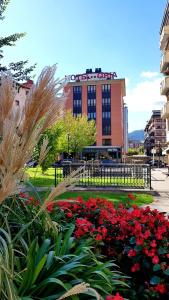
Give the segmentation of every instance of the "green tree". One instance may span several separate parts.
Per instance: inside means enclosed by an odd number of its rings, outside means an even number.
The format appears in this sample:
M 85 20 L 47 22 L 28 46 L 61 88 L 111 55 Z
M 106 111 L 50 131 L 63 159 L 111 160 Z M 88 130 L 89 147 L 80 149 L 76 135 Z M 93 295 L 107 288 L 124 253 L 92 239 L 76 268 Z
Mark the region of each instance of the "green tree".
M 34 69 L 36 65 L 36 64 L 32 66 L 28 67 L 27 66 L 28 60 L 24 60 L 26 61 L 12 62 L 7 66 L 0 64 L 0 71 L 10 71 L 15 80 L 20 81 L 26 80 L 30 79 L 30 74 Z M 15 42 L 21 38 L 25 36 L 26 33 L 14 33 L 16 34 L 12 34 L 6 37 L 0 37 L 0 59 L 2 60 L 4 56 L 2 48 L 6 46 L 15 46 Z M 0 20 L 2 21 L 4 18 L 4 13 L 6 9 L 8 4 L 9 4 L 10 0 L 0 0 Z
M 48 129 L 42 134 L 39 142 L 35 148 L 34 150 L 33 157 L 35 160 L 39 161 L 40 153 L 42 144 L 43 144 L 44 139 L 46 139 L 48 140 L 48 144 L 47 149 L 48 150 L 47 154 L 45 158 L 41 163 L 40 161 L 40 165 L 42 169 L 42 172 L 45 172 L 57 159 L 58 151 L 57 146 L 57 142 L 58 138 L 61 134 L 62 130 L 61 126 L 57 124 L 55 124 L 55 125 Z
M 62 129 L 62 133 L 61 135 L 58 139 L 58 152 L 66 152 L 75 156 L 79 152 L 81 152 L 84 147 L 92 145 L 95 142 L 96 138 L 96 131 L 95 122 L 94 120 L 90 121 L 88 121 L 87 116 L 77 117 L 73 117 L 71 112 L 67 112 L 64 117 L 60 122 L 59 127 L 60 125 Z

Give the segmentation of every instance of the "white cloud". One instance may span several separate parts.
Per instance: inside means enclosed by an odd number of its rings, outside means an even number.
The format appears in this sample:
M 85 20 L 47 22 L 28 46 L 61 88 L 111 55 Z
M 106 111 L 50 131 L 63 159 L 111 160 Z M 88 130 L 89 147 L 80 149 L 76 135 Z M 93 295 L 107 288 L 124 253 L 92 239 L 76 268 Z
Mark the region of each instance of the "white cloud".
M 147 71 L 144 71 L 139 75 L 142 77 L 146 78 L 151 79 L 160 75 L 159 74 L 158 72 Z
M 150 112 L 151 114 L 151 111 L 157 109 L 161 109 L 166 100 L 166 97 L 160 95 L 160 83 L 162 79 L 159 73 L 158 76 L 155 77 L 150 80 L 150 79 L 145 80 L 145 79 L 141 80 L 135 87 L 126 89 L 126 94 L 125 101 L 127 104 L 130 112 Z

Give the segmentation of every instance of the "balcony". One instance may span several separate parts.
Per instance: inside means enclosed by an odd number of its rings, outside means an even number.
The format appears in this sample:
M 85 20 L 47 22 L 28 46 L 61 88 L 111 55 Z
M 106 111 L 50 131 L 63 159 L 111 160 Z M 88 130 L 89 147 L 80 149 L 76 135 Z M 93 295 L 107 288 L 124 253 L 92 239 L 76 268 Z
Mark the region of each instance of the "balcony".
M 160 50 L 166 50 L 167 48 L 168 41 L 169 37 L 169 25 L 165 26 L 164 25 L 160 38 Z
M 160 67 L 160 71 L 161 73 L 165 73 L 169 71 L 169 51 L 165 51 L 161 61 Z
M 167 94 L 169 91 L 169 76 L 166 76 L 161 83 L 160 90 L 161 95 L 167 95 Z
M 164 119 L 169 119 L 169 102 L 167 102 L 163 107 L 161 113 L 161 117 Z

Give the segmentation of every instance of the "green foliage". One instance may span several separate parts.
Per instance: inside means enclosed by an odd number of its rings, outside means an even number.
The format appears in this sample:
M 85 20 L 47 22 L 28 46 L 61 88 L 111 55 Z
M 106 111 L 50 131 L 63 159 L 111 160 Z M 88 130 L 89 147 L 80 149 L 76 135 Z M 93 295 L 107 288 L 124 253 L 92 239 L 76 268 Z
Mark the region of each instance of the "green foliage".
M 118 288 L 120 290 L 127 289 L 126 279 L 122 274 L 117 271 L 117 266 L 111 261 L 104 261 L 104 257 L 93 253 L 90 239 L 80 242 L 76 241 L 72 234 L 74 230 L 74 225 L 70 224 L 69 226 L 62 227 L 62 231 L 58 232 L 56 229 L 51 231 L 52 222 L 49 215 L 44 212 L 37 216 L 38 206 L 27 205 L 28 200 L 23 193 L 12 202 L 7 200 L 0 208 L 1 219 L 0 220 L 0 299 L 5 300 L 26 300 L 41 299 L 56 300 L 67 291 L 77 284 L 84 282 L 88 283 L 94 288 L 103 296 L 110 294 Z M 83 295 L 79 296 L 72 296 L 71 300 L 88 299 L 95 299 L 92 297 Z M 50 223 L 51 227 L 46 225 Z
M 128 155 L 140 155 L 138 154 L 143 155 L 144 153 L 144 148 L 145 147 L 141 146 L 137 148 L 129 148 L 128 151 Z
M 6 9 L 8 4 L 9 4 L 10 0 L 1 0 L 0 3 L 0 19 L 3 20 L 4 19 L 3 14 L 4 13 Z
M 10 66 L 4 66 L 0 64 L 0 71 L 10 71 L 12 75 L 17 81 L 21 81 L 30 79 L 30 74 L 34 69 L 36 65 L 34 65 L 30 67 L 24 67 L 27 65 L 28 61 L 27 60 L 25 61 L 20 61 L 15 63 L 13 62 L 8 65 Z M 26 33 L 16 33 L 5 37 L 0 37 L 0 59 L 2 59 L 4 57 L 2 48 L 6 46 L 15 46 L 15 42 L 17 42 L 20 38 L 24 37 Z M 1 0 L 0 3 L 0 20 L 1 20 L 5 19 L 3 15 L 6 9 L 8 4 L 9 4 L 10 0 Z
M 92 121 L 88 121 L 87 116 L 77 117 L 73 117 L 71 112 L 68 112 L 60 123 L 59 126 L 63 129 L 61 135 L 58 140 L 58 150 L 60 153 L 63 152 L 71 153 L 75 155 L 82 150 L 85 146 L 89 146 L 93 144 L 95 142 L 96 138 L 96 130 L 95 123 L 92 119 Z
M 42 167 L 42 171 L 45 172 L 51 165 L 53 163 L 57 160 L 58 151 L 57 148 L 57 141 L 62 132 L 62 128 L 56 124 L 57 125 L 55 125 L 48 129 L 43 133 L 39 142 L 35 148 L 34 151 L 33 158 L 38 161 L 39 159 L 41 146 L 42 146 L 44 139 L 47 139 L 48 141 L 48 152 L 45 158 L 40 165 Z

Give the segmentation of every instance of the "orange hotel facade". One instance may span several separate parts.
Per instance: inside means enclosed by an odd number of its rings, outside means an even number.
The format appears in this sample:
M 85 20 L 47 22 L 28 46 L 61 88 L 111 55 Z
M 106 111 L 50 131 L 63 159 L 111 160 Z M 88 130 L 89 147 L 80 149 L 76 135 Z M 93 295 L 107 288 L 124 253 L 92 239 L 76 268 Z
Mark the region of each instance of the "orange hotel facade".
M 113 72 L 104 73 L 100 68 L 96 68 L 94 72 L 88 68 L 84 74 L 66 76 L 68 82 L 65 88 L 67 95 L 66 110 L 71 111 L 75 117 L 76 116 L 86 115 L 89 120 L 95 120 L 96 124 L 96 145 L 92 145 L 84 148 L 84 153 L 93 153 L 97 154 L 94 158 L 100 153 L 107 152 L 111 157 L 121 159 L 122 152 L 126 151 L 127 144 L 128 125 L 128 121 L 126 118 L 126 113 L 124 118 L 124 112 L 126 112 L 126 108 L 123 98 L 126 94 L 125 83 L 125 79 L 117 79 L 117 74 Z

